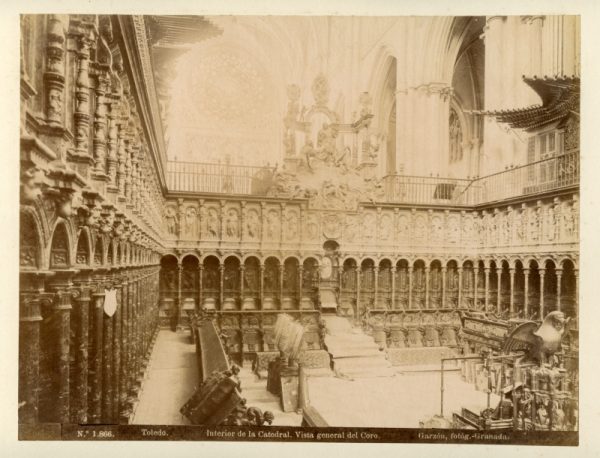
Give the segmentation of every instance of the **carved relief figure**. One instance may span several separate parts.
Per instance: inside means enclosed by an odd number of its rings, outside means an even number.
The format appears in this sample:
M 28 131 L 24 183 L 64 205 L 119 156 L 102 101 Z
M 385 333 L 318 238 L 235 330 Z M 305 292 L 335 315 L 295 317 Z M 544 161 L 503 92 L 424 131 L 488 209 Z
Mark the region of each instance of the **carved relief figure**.
M 529 221 L 529 239 L 536 242 L 539 238 L 540 220 L 540 209 L 536 207 L 531 209 Z
M 198 223 L 197 212 L 196 208 L 192 207 L 187 207 L 185 214 L 185 227 L 184 225 L 186 235 L 192 237 L 198 237 Z
M 388 215 L 383 215 L 380 221 L 380 225 L 379 229 L 380 239 L 386 241 L 390 239 L 391 238 L 392 230 L 392 221 L 390 216 Z
M 167 232 L 171 235 L 177 235 L 177 210 L 173 207 L 165 207 L 165 219 L 167 227 Z
M 415 227 L 415 238 L 424 238 L 427 233 L 427 228 L 426 219 L 424 215 L 420 214 L 416 216 Z
M 517 216 L 515 225 L 515 229 L 516 237 L 518 241 L 524 241 L 525 235 L 525 225 L 524 218 L 526 214 L 524 211 L 521 211 Z
M 208 209 L 207 224 L 207 231 L 209 238 L 219 238 L 219 219 L 217 209 L 211 207 Z
M 308 216 L 306 224 L 306 232 L 309 238 L 309 239 L 313 240 L 317 238 L 318 236 L 318 221 L 316 216 L 312 214 Z
M 441 217 L 437 216 L 433 216 L 431 220 L 431 235 L 432 239 L 438 241 L 442 239 L 443 233 L 443 226 Z
M 448 237 L 451 242 L 457 242 L 460 236 L 459 225 L 458 217 L 454 215 L 448 217 Z
M 298 217 L 296 213 L 292 211 L 288 211 L 285 222 L 285 232 L 287 240 L 293 240 L 297 238 L 298 234 Z
M 375 219 L 375 215 L 372 213 L 364 213 L 364 222 L 362 230 L 363 234 L 363 239 L 369 240 L 373 238 L 376 227 Z
M 230 209 L 227 214 L 226 225 L 225 230 L 226 228 L 226 236 L 229 238 L 239 238 L 239 232 L 238 225 L 239 227 L 238 218 L 238 212 L 234 209 Z
M 402 240 L 403 239 L 407 239 L 409 236 L 409 217 L 406 215 L 401 214 L 398 219 L 398 238 Z
M 267 213 L 267 238 L 271 241 L 279 239 L 280 232 L 279 219 L 277 212 L 272 210 Z
M 246 230 L 249 238 L 254 239 L 258 238 L 260 236 L 259 229 L 260 228 L 259 221 L 259 216 L 257 211 L 253 209 L 248 211 L 246 221 Z

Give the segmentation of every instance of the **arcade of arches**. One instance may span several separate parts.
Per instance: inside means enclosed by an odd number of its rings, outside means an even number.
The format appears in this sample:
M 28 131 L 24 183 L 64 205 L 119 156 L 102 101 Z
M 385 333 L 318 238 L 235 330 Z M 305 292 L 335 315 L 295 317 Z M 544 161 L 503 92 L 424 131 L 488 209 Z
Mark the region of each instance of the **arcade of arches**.
M 579 245 L 579 183 L 578 102 L 579 80 L 578 21 L 570 17 L 420 18 L 424 27 L 404 44 L 405 18 L 383 26 L 386 18 L 335 18 L 330 21 L 264 18 L 257 25 L 248 17 L 231 24 L 226 18 L 171 19 L 160 16 L 35 15 L 21 17 L 21 153 L 19 423 L 126 423 L 130 420 L 158 331 L 182 329 L 195 311 L 213 311 L 232 358 L 244 366 L 274 352 L 274 326 L 278 313 L 285 312 L 305 325 L 305 349 L 323 355 L 322 315 L 340 316 L 369 336 L 384 350 L 446 347 L 456 354 L 476 352 L 486 347 L 485 335 L 470 339 L 460 321 L 467 313 L 489 321 L 540 320 L 553 310 L 571 317 L 570 351 L 577 354 Z M 239 106 L 224 103 L 212 76 L 192 93 L 207 96 L 205 118 L 220 121 L 210 126 L 177 125 L 186 115 L 185 97 L 165 97 L 171 59 L 182 58 L 179 68 L 189 68 L 184 55 L 169 56 L 169 45 L 186 43 L 192 57 L 205 54 L 211 59 L 246 40 L 254 48 L 274 49 L 274 68 L 262 68 L 266 56 L 252 56 L 252 65 L 232 54 L 221 66 L 231 76 L 220 90 L 249 74 L 260 88 L 274 87 L 272 94 L 235 92 Z M 272 110 L 265 119 L 283 119 L 283 127 L 274 133 L 240 113 L 259 101 Z M 498 51 L 510 37 L 532 47 L 532 59 Z M 529 142 L 517 143 L 500 123 L 522 130 Z M 437 61 L 438 65 L 416 64 L 414 51 L 422 41 L 428 43 L 418 61 Z M 551 46 L 564 40 L 563 57 L 553 60 Z M 203 141 L 211 151 L 205 160 L 198 149 Z M 345 49 L 344 42 L 363 43 L 360 49 Z M 241 157 L 254 158 L 255 163 L 232 164 Z M 228 115 L 237 130 L 227 137 Z M 178 150 L 190 164 L 174 160 Z M 542 98 L 541 108 L 525 109 Z M 273 157 L 285 164 L 273 170 Z M 514 118 L 499 109 L 515 109 Z M 551 80 L 535 76 L 560 75 Z

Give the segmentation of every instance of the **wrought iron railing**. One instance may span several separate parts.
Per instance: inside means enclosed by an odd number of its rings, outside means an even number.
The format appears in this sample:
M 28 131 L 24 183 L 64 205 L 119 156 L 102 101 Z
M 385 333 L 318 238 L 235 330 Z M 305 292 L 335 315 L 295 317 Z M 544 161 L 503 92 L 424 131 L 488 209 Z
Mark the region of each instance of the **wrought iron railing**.
M 394 175 L 384 176 L 385 201 L 391 203 L 404 203 L 430 205 L 446 205 L 450 204 L 459 205 L 471 205 L 475 203 L 468 200 L 474 196 L 470 193 L 466 192 L 473 184 L 471 180 L 433 177 L 425 177 Z
M 168 161 L 167 166 L 167 186 L 169 190 L 174 191 L 209 193 L 264 195 L 271 184 L 274 168 L 270 167 L 243 166 L 227 164 L 180 162 Z
M 579 151 L 575 151 L 510 169 L 474 180 L 472 186 L 465 192 L 471 195 L 466 199 L 479 204 L 491 203 L 512 198 L 534 195 L 579 185 L 580 170 Z
M 389 175 L 383 178 L 384 197 L 376 199 L 391 203 L 402 203 L 420 205 L 452 205 L 467 206 L 480 205 L 513 198 L 533 195 L 575 186 L 579 184 L 579 150 L 542 160 L 472 180 L 448 178 Z M 192 163 L 184 162 L 167 162 L 167 184 L 171 191 L 257 195 L 265 195 L 273 182 L 274 167 L 240 166 L 225 164 Z

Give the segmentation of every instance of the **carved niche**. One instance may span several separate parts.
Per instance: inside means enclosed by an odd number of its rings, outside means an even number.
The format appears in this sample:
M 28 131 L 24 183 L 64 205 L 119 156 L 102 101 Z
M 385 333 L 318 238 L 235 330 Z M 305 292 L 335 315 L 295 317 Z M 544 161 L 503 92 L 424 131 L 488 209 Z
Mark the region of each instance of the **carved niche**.
M 284 233 L 287 240 L 292 241 L 297 239 L 299 234 L 298 235 L 299 216 L 298 211 L 294 209 L 288 209 L 285 216 L 284 225 Z
M 252 240 L 260 239 L 260 219 L 258 210 L 252 208 L 247 211 L 245 223 L 245 228 L 247 237 Z
M 189 206 L 185 209 L 184 230 L 184 236 L 191 238 L 197 238 L 199 235 L 199 227 L 198 214 L 197 209 L 193 206 Z
M 235 239 L 239 238 L 239 213 L 235 208 L 230 208 L 227 212 L 225 223 L 225 234 L 226 238 L 231 239 Z
M 206 226 L 206 230 L 207 238 L 212 239 L 216 239 L 220 238 L 220 226 L 219 213 L 216 207 L 209 207 L 207 210 Z
M 166 206 L 164 212 L 166 228 L 168 235 L 177 235 L 178 231 L 178 221 L 177 208 L 174 206 Z

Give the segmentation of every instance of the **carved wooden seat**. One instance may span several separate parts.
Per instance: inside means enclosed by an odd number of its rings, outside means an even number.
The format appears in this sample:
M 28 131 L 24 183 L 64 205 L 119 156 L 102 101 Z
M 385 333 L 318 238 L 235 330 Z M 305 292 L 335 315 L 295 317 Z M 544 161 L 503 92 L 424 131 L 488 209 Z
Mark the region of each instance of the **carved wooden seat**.
M 262 305 L 262 309 L 265 310 L 276 310 L 277 308 L 274 299 L 271 297 L 265 297 L 263 300 Z
M 230 298 L 224 298 L 222 306 L 222 310 L 228 311 L 235 310 L 237 309 L 236 302 L 235 298 L 228 297 Z

